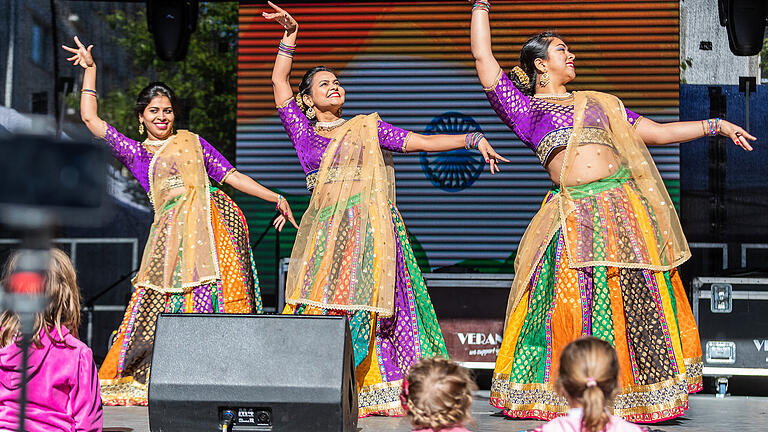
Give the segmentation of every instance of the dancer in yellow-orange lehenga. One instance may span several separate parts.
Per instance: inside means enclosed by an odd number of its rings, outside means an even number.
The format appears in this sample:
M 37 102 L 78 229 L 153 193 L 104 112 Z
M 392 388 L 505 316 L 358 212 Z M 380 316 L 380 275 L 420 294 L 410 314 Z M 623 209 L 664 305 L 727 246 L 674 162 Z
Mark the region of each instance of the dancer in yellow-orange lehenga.
M 721 119 L 660 124 L 629 111 L 616 96 L 595 92 L 567 92 L 565 85 L 575 78 L 575 57 L 561 38 L 553 33 L 540 33 L 524 43 L 519 64 L 508 77 L 492 54 L 488 1 L 478 0 L 473 7 L 471 26 L 472 51 L 480 80 L 496 113 L 537 155 L 555 185 L 522 237 L 515 263 L 515 278 L 510 295 L 505 331 L 492 382 L 491 403 L 512 417 L 549 419 L 565 413 L 569 405 L 555 388 L 558 360 L 565 345 L 583 335 L 593 335 L 614 345 L 620 362 L 620 390 L 611 407 L 613 413 L 634 422 L 654 422 L 680 416 L 688 406 L 688 394 L 702 389 L 701 347 L 692 312 L 676 268 L 691 256 L 673 204 L 646 146 L 685 142 L 711 133 L 729 136 L 734 143 L 750 151 L 752 136 L 737 126 Z

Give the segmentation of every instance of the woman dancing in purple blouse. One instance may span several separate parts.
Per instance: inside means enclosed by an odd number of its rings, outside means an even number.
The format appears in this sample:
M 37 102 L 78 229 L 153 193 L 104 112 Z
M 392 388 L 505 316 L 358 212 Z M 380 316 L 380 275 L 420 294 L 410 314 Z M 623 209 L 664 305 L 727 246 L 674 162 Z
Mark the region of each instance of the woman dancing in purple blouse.
M 310 69 L 304 76 L 295 98 L 289 81 L 298 25 L 287 12 L 270 3 L 273 11 L 263 14 L 266 19 L 275 20 L 285 28 L 272 76 L 275 100 L 283 124 L 296 150 L 312 194 L 308 210 L 304 213 L 292 253 L 286 287 L 286 314 L 346 315 L 349 319 L 354 348 L 360 417 L 372 414 L 403 415 L 400 396 L 403 379 L 410 366 L 421 357 L 447 356 L 445 345 L 428 293 L 408 240 L 402 219 L 394 203 L 394 184 L 390 153 L 445 151 L 463 148 L 478 148 L 494 173 L 497 169 L 497 162 L 506 160 L 498 155 L 480 134 L 426 136 L 407 131 L 380 120 L 377 114 L 360 115 L 348 120 L 340 116 L 346 93 L 333 71 L 321 66 Z
M 81 98 L 81 118 L 93 135 L 106 141 L 114 154 L 132 173 L 148 194 L 154 210 L 154 219 L 138 273 L 132 281 L 135 288 L 116 339 L 99 372 L 104 403 L 110 405 L 145 404 L 156 318 L 160 312 L 229 313 L 260 313 L 262 309 L 258 281 L 248 238 L 248 229 L 243 213 L 229 197 L 209 182 L 209 178 L 248 194 L 275 203 L 280 215 L 273 224 L 280 231 L 287 220 L 296 226 L 289 204 L 282 196 L 262 186 L 249 177 L 240 173 L 217 150 L 201 137 L 184 130 L 174 131 L 176 100 L 172 90 L 162 83 L 152 83 L 140 92 L 135 108 L 140 134 L 147 133 L 146 141 L 138 142 L 128 138 L 101 119 L 97 114 L 96 66 L 91 54 L 92 45 L 86 48 L 75 36 L 76 48 L 62 47 L 73 54 L 68 60 L 85 68 Z
M 565 345 L 581 336 L 590 334 L 614 345 L 620 364 L 620 391 L 611 404 L 613 413 L 635 422 L 654 422 L 682 415 L 687 406 L 688 393 L 702 389 L 701 346 L 692 313 L 676 267 L 691 256 L 675 210 L 646 146 L 685 142 L 708 135 L 724 135 L 746 150 L 753 150 L 748 141 L 756 139 L 738 126 L 721 119 L 660 124 L 628 110 L 616 97 L 598 92 L 567 92 L 566 85 L 576 77 L 574 57 L 563 40 L 555 33 L 542 33 L 529 39 L 522 47 L 519 65 L 506 75 L 492 53 L 488 1 L 476 0 L 473 7 L 471 22 L 471 47 L 478 75 L 495 112 L 539 158 L 555 185 L 527 229 L 519 245 L 502 346 L 497 358 L 491 392 L 491 403 L 512 417 L 549 419 L 565 413 L 569 405 L 556 387 L 558 360 Z

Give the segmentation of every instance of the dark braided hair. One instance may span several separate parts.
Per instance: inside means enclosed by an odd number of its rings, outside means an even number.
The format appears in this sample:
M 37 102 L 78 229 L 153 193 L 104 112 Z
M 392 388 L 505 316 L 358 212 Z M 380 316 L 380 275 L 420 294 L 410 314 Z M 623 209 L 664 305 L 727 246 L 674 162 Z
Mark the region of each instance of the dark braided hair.
M 299 91 L 296 97 L 297 102 L 304 115 L 309 108 L 303 102 L 303 95 L 311 95 L 311 89 L 314 77 L 319 72 L 329 72 L 335 74 L 334 70 L 321 64 L 320 66 L 316 66 L 306 71 L 299 85 Z
M 536 59 L 547 59 L 549 46 L 554 38 L 558 38 L 562 39 L 557 33 L 548 31 L 537 34 L 526 41 L 521 50 L 519 63 L 520 67 L 527 76 L 529 81 L 527 85 L 513 72 L 509 73 L 510 78 L 518 89 L 525 95 L 532 96 L 535 92 L 535 88 L 538 76 L 538 73 L 534 63 Z
M 160 96 L 165 96 L 170 100 L 173 111 L 176 116 L 178 113 L 177 100 L 172 89 L 163 82 L 152 82 L 140 91 L 134 109 L 134 113 L 137 117 L 142 114 L 153 98 Z

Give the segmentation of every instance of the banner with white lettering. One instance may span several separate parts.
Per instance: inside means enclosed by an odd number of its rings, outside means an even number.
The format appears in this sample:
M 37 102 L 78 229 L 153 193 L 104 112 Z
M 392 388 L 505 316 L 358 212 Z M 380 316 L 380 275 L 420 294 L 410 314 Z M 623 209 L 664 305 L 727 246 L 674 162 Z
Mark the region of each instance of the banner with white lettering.
M 466 319 L 457 318 L 440 320 L 440 324 L 446 343 L 447 350 L 451 359 L 460 362 L 494 362 L 501 345 L 503 332 L 503 320 L 483 319 Z

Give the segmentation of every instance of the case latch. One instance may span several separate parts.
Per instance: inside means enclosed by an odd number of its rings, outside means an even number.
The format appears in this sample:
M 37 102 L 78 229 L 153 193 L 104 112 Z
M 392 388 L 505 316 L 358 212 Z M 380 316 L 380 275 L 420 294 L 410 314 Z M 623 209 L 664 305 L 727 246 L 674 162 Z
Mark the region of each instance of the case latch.
M 711 312 L 716 313 L 732 313 L 732 284 L 711 284 L 711 298 L 710 300 Z
M 736 346 L 735 342 L 727 341 L 708 341 L 705 348 L 706 354 L 706 362 L 709 363 L 730 364 L 734 364 L 736 360 Z

